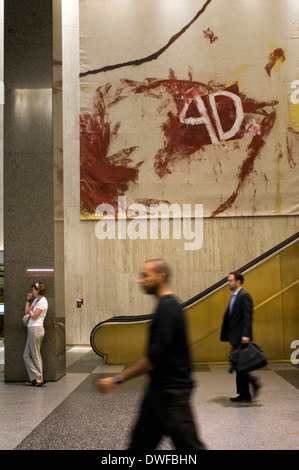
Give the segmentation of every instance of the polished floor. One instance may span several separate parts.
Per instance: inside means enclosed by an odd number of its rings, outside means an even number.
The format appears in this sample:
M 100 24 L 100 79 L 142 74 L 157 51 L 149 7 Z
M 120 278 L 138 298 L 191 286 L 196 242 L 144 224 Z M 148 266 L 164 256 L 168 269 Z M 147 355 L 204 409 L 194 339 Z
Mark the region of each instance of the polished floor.
M 147 378 L 143 376 L 122 385 L 107 395 L 100 395 L 94 387 L 94 382 L 100 377 L 120 372 L 124 366 L 108 366 L 89 348 L 68 348 L 67 353 L 67 366 L 66 375 L 57 382 L 50 382 L 40 388 L 28 387 L 23 383 L 4 383 L 4 345 L 0 340 L 0 450 L 122 450 L 126 448 L 131 427 L 138 412 L 138 406 Z M 199 432 L 208 449 L 213 450 L 299 450 L 299 367 L 290 363 L 272 363 L 256 373 L 263 385 L 260 393 L 252 403 L 232 403 L 229 398 L 235 395 L 235 376 L 228 373 L 228 365 L 205 365 L 196 367 L 194 371 L 195 388 L 193 395 L 194 412 Z M 159 450 L 172 450 L 172 444 L 166 437 L 160 444 Z

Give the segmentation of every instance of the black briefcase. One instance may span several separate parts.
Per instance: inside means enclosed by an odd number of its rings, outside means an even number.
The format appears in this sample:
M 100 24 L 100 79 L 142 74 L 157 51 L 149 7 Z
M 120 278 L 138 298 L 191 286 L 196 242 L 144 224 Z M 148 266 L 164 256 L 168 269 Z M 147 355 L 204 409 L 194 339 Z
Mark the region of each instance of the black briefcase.
M 232 351 L 229 357 L 233 369 L 234 369 L 238 372 L 243 372 L 247 373 L 261 368 L 267 365 L 267 359 L 265 354 L 262 350 L 255 342 L 250 342 L 245 344 L 241 344 L 238 348 Z

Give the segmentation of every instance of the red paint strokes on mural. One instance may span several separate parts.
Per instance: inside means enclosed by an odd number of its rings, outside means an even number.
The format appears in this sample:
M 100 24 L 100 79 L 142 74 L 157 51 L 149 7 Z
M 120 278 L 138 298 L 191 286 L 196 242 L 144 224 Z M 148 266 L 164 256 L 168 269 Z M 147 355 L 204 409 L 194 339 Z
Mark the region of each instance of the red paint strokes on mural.
M 83 113 L 80 117 L 80 179 L 81 211 L 94 215 L 96 207 L 100 204 L 104 203 L 111 204 L 114 208 L 117 204 L 117 198 L 128 190 L 131 184 L 137 181 L 141 162 L 134 166 L 130 166 L 132 162 L 130 155 L 136 150 L 136 146 L 124 149 L 112 155 L 109 155 L 109 149 L 112 137 L 117 135 L 118 130 L 120 126 L 119 122 L 111 129 L 111 123 L 107 122 L 106 108 L 102 91 L 99 88 L 96 93 L 93 111 L 92 113 Z
M 238 180 L 236 188 L 223 204 L 213 211 L 213 217 L 230 208 L 243 188 L 247 179 L 254 169 L 254 163 L 265 144 L 265 140 L 272 128 L 275 120 L 274 107 L 278 101 L 266 102 L 257 102 L 240 93 L 236 84 L 227 88 L 223 85 L 211 82 L 206 84 L 192 80 L 191 68 L 188 69 L 189 80 L 178 80 L 173 70 L 170 70 L 168 79 L 158 80 L 154 78 L 147 78 L 141 82 L 123 79 L 113 85 L 109 84 L 99 88 L 96 94 L 92 113 L 82 113 L 81 118 L 81 192 L 82 210 L 93 214 L 98 204 L 108 203 L 116 207 L 118 197 L 128 191 L 131 185 L 138 182 L 140 167 L 143 161 L 133 165 L 130 156 L 138 147 L 132 146 L 113 155 L 109 154 L 111 139 L 116 138 L 120 127 L 120 120 L 112 127 L 108 117 L 108 110 L 120 102 L 133 96 L 141 95 L 144 102 L 141 119 L 145 117 L 147 99 L 157 100 L 157 113 L 168 116 L 161 125 L 162 134 L 165 138 L 163 147 L 150 157 L 153 161 L 154 170 L 161 180 L 172 173 L 177 164 L 194 154 L 199 162 L 205 153 L 205 146 L 214 144 L 227 146 L 228 141 L 242 138 L 245 132 L 251 133 L 252 139 L 244 153 L 243 161 L 238 170 Z M 147 206 L 152 199 L 147 199 Z M 145 202 L 144 198 L 138 200 Z
M 285 61 L 285 56 L 284 52 L 282 48 L 276 48 L 269 56 L 269 60 L 265 67 L 265 69 L 269 77 L 271 74 L 272 68 L 274 67 L 276 63 L 280 61 L 281 62 Z
M 221 137 L 219 133 L 219 123 L 224 135 L 231 129 L 232 124 L 236 122 L 236 107 L 232 100 L 225 99 L 225 95 L 221 95 L 223 88 L 219 85 L 215 85 L 209 89 L 210 95 L 216 92 L 216 102 L 218 92 L 220 100 L 216 103 L 217 113 L 219 119 L 218 128 L 215 124 L 215 109 L 211 111 L 210 101 L 204 92 L 204 87 L 193 87 L 184 93 L 183 89 L 179 99 L 178 95 L 174 96 L 177 106 L 175 112 L 168 113 L 168 119 L 162 128 L 166 141 L 163 149 L 159 150 L 155 157 L 155 171 L 162 178 L 171 173 L 170 164 L 196 152 L 201 155 L 205 145 L 214 143 L 211 137 L 212 133 L 208 129 L 206 120 L 200 127 L 195 127 L 190 124 L 183 125 L 179 118 L 183 115 L 183 109 L 188 103 L 188 111 L 185 115 L 186 118 L 190 117 L 197 118 L 197 108 L 192 101 L 196 97 L 201 99 L 205 105 L 204 107 L 216 132 L 216 139 Z M 225 90 L 240 97 L 245 118 L 240 120 L 231 139 L 240 139 L 246 131 L 253 135 L 252 139 L 246 150 L 244 160 L 239 169 L 238 176 L 238 182 L 236 188 L 223 204 L 213 211 L 212 216 L 216 216 L 230 208 L 243 188 L 247 179 L 254 169 L 254 162 L 259 155 L 274 124 L 276 117 L 274 109 L 278 102 L 274 100 L 270 102 L 257 102 L 239 93 L 236 85 Z M 257 117 L 262 118 L 261 124 L 256 121 Z M 176 83 L 176 89 L 180 85 Z M 270 108 L 270 113 L 266 110 Z
M 134 201 L 137 205 L 140 204 L 142 208 L 146 208 L 145 216 L 152 216 L 156 214 L 155 209 L 155 207 L 159 207 L 162 204 L 169 206 L 171 203 L 169 202 L 171 201 L 152 198 L 138 198 Z M 127 214 L 128 218 L 137 216 L 136 215 L 134 212 L 133 214 L 128 210 Z M 137 215 L 143 216 L 142 212 L 138 214 Z M 133 204 L 133 208 L 134 210 L 134 206 Z M 138 209 L 137 212 L 138 213 Z
M 208 28 L 206 28 L 208 29 L 203 31 L 204 35 L 205 38 L 209 39 L 209 40 L 211 44 L 216 41 L 218 40 L 218 36 L 215 36 L 214 32 L 212 31 L 210 27 Z
M 170 201 L 157 199 L 151 198 L 140 198 L 136 199 L 136 202 L 145 206 L 155 205 L 159 205 L 160 203 L 169 204 L 170 204 Z
M 236 84 L 226 88 L 220 88 L 215 86 L 214 90 L 210 87 L 208 95 L 202 86 L 198 87 L 193 86 L 186 91 L 182 90 L 174 96 L 176 106 L 172 111 L 168 113 L 168 119 L 163 126 L 162 129 L 166 139 L 164 148 L 159 150 L 155 157 L 155 170 L 158 176 L 162 178 L 171 172 L 169 165 L 172 162 L 192 154 L 210 144 L 218 144 L 222 141 L 227 141 L 241 138 L 245 130 L 244 121 L 244 116 L 242 104 L 239 94 L 238 86 Z M 175 81 L 176 88 L 179 88 L 179 82 Z
M 269 114 L 263 118 L 260 127 L 260 133 L 253 136 L 251 141 L 247 148 L 246 153 L 247 157 L 243 162 L 239 169 L 238 176 L 238 183 L 236 188 L 223 204 L 220 205 L 211 215 L 212 218 L 224 212 L 230 208 L 233 204 L 238 196 L 244 185 L 246 180 L 253 171 L 254 169 L 254 164 L 257 157 L 264 146 L 266 142 L 264 137 L 268 136 L 274 124 L 276 117 L 276 112 L 274 111 Z M 251 105 L 252 108 L 252 102 Z
M 291 169 L 294 169 L 296 166 L 296 155 L 298 159 L 299 149 L 299 132 L 298 132 L 293 129 L 289 127 L 287 129 L 287 147 L 288 163 Z
M 121 101 L 129 98 L 135 94 L 141 94 L 146 98 L 157 99 L 160 104 L 165 96 L 178 98 L 182 91 L 182 83 L 184 83 L 183 91 L 190 85 L 190 81 L 177 81 L 173 71 L 169 73 L 173 80 L 157 80 L 153 78 L 149 78 L 140 83 L 134 80 L 122 79 L 117 84 L 107 84 L 98 88 L 95 93 L 93 109 L 91 113 L 82 113 L 80 117 L 80 176 L 81 212 L 83 216 L 93 215 L 97 206 L 103 203 L 108 203 L 117 209 L 117 197 L 127 192 L 132 184 L 137 182 L 142 161 L 134 166 L 129 156 L 139 147 L 135 146 L 123 150 L 114 155 L 110 155 L 110 149 L 111 139 L 116 138 L 121 124 L 119 120 L 113 127 L 108 118 L 108 112 L 113 106 L 117 106 Z M 205 93 L 209 92 L 210 88 L 206 85 L 202 85 Z

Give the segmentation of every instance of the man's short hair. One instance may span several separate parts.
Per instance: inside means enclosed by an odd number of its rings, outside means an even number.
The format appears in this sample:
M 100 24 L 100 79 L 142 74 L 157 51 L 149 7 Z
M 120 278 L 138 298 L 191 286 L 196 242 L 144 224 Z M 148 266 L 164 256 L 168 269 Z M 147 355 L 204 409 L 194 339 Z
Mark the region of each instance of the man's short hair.
M 234 275 L 235 279 L 235 280 L 239 280 L 241 283 L 242 285 L 244 281 L 244 277 L 242 273 L 238 271 L 234 271 L 230 273 L 230 275 Z
M 171 274 L 170 269 L 168 265 L 164 259 L 155 258 L 147 261 L 145 262 L 148 263 L 152 263 L 154 272 L 158 274 L 165 274 L 165 280 L 167 281 L 170 277 Z

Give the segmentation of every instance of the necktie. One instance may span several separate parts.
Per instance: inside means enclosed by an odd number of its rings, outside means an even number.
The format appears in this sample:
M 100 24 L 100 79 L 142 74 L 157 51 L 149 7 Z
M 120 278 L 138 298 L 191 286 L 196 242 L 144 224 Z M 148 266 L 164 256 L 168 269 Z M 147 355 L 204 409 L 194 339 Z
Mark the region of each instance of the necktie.
M 234 293 L 231 297 L 229 307 L 229 312 L 231 315 L 232 310 L 236 295 Z

